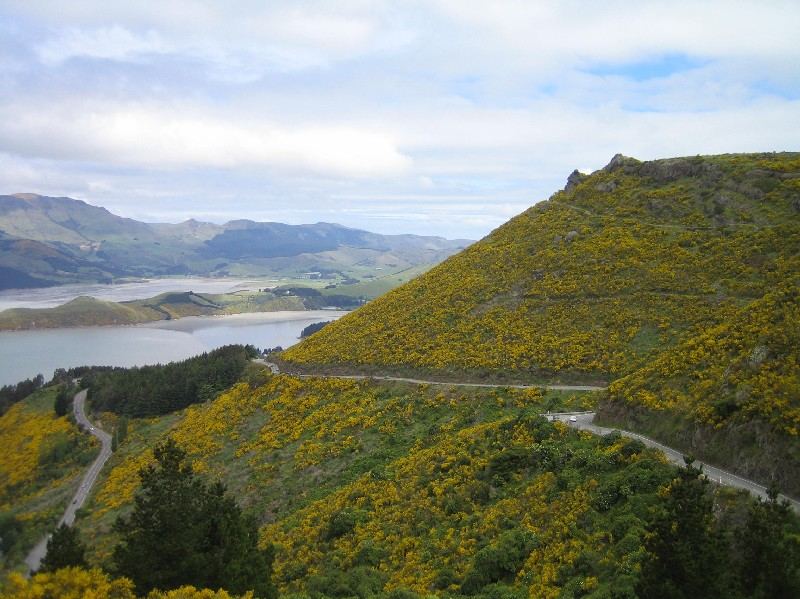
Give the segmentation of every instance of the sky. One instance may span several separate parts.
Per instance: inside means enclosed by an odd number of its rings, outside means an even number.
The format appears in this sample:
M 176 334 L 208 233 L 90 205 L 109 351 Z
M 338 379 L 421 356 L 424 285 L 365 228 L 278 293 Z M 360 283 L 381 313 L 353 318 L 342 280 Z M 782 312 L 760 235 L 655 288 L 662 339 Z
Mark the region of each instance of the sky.
M 178 222 L 191 217 L 220 223 L 236 218 L 294 223 L 328 221 L 384 233 L 413 233 L 476 239 L 563 186 L 573 168 L 587 173 L 602 167 L 618 152 L 641 159 L 735 152 L 800 150 L 800 1 L 543 2 L 507 0 L 347 0 L 320 2 L 163 0 L 112 1 L 0 0 L 0 193 L 30 192 L 78 198 L 125 216 L 152 222 Z

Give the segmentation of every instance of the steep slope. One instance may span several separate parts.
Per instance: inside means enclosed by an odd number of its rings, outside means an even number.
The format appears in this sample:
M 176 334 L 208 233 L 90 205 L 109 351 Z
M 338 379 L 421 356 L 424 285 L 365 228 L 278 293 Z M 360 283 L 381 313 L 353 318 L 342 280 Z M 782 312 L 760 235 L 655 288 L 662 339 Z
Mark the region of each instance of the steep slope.
M 650 506 L 659 503 L 657 489 L 675 473 L 656 453 L 629 439 L 584 437 L 561 424 L 548 423 L 535 415 L 546 406 L 562 406 L 566 396 L 535 391 L 434 389 L 418 386 L 275 376 L 253 389 L 241 383 L 212 401 L 166 417 L 164 421 L 132 420 L 129 438 L 114 455 L 80 527 L 98 561 L 108 556 L 110 522 L 130 505 L 137 484 L 136 471 L 152 459 L 151 445 L 169 432 L 189 454 L 197 470 L 226 481 L 239 500 L 264 522 L 263 540 L 277 544 L 276 583 L 285 591 L 326 591 L 367 579 L 374 592 L 406 587 L 418 592 L 455 593 L 466 583 L 475 592 L 490 583 L 503 582 L 524 596 L 530 586 L 542 594 L 598 576 L 600 588 L 631 586 L 636 579 L 627 573 L 642 557 L 640 549 Z M 513 550 L 502 566 L 490 564 L 479 574 L 480 552 Z M 579 569 L 567 564 L 568 556 L 594 550 L 600 558 Z M 619 537 L 603 535 L 614 523 Z
M 585 378 L 610 380 L 631 372 L 691 331 L 724 322 L 745 305 L 800 270 L 800 155 L 789 153 L 685 158 L 645 162 L 618 156 L 605 168 L 588 176 L 573 173 L 565 190 L 532 207 L 479 242 L 420 277 L 335 323 L 285 353 L 285 359 L 300 365 L 338 364 L 366 369 L 407 368 L 466 371 L 486 376 Z
M 656 451 L 616 434 L 600 437 L 572 430 L 563 422 L 549 422 L 537 415 L 548 409 L 578 409 L 592 397 L 511 389 L 471 389 L 314 378 L 301 379 L 251 371 L 248 384 L 239 383 L 213 400 L 157 419 L 131 419 L 127 437 L 112 458 L 78 527 L 91 548 L 92 563 L 105 564 L 115 541 L 111 526 L 116 516 L 129 510 L 138 484 L 136 471 L 152 462 L 152 445 L 169 434 L 187 451 L 196 471 L 225 481 L 239 502 L 260 519 L 262 542 L 276 545 L 275 582 L 283 593 L 326 597 L 413 597 L 411 590 L 421 596 L 534 597 L 584 596 L 593 598 L 634 597 L 646 551 L 647 530 L 668 501 L 667 487 L 683 476 Z M 721 518 L 741 522 L 749 497 L 722 488 L 714 493 Z M 790 519 L 787 538 L 796 533 L 798 521 Z M 732 578 L 735 567 L 726 563 L 725 577 Z
M 732 319 L 688 339 L 674 348 L 663 353 L 643 368 L 611 384 L 605 401 L 601 405 L 597 420 L 644 431 L 688 452 L 706 457 L 755 479 L 776 482 L 789 493 L 800 496 L 800 305 L 800 277 L 795 277 L 744 308 Z
M 54 386 L 43 388 L 11 407 L 0 419 L 0 442 L 5 454 L 0 466 L 0 540 L 2 547 L 0 554 L 0 570 L 18 566 L 28 551 L 58 520 L 78 486 L 85 467 L 95 456 L 98 444 L 87 435 L 83 435 L 67 417 L 57 417 L 54 411 L 54 402 L 58 389 Z

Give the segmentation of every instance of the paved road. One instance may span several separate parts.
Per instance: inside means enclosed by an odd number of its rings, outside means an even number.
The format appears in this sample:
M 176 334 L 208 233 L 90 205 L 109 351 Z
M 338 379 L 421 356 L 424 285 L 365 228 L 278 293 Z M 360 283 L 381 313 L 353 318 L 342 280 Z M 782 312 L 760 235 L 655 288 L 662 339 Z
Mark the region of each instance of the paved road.
M 604 427 L 593 424 L 594 412 L 584 412 L 580 413 L 566 413 L 550 414 L 555 419 L 563 421 L 572 427 L 589 431 L 595 434 L 604 435 L 616 430 L 627 437 L 639 440 L 647 446 L 661 450 L 672 463 L 682 467 L 685 463 L 683 458 L 684 454 L 637 433 L 618 429 Z M 703 471 L 707 478 L 716 483 L 746 490 L 755 495 L 764 499 L 767 499 L 767 488 L 754 482 L 713 466 L 696 459 L 695 464 L 703 467 Z M 781 495 L 782 499 L 788 500 L 794 510 L 800 513 L 800 501 Z M 570 421 L 570 416 L 577 418 L 575 422 Z
M 581 385 L 563 385 L 555 384 L 551 385 L 483 383 L 455 382 L 437 381 L 400 377 L 371 375 L 333 375 L 293 374 L 299 378 L 328 378 L 358 380 L 374 380 L 445 386 L 488 388 L 505 388 L 524 389 L 533 388 L 568 391 L 599 391 L 607 388 L 603 386 Z M 254 362 L 267 366 L 273 374 L 281 374 L 277 364 L 260 359 L 255 359 Z
M 86 416 L 84 409 L 87 391 L 83 390 L 75 395 L 73 404 L 76 421 L 83 429 L 99 439 L 101 443 L 101 452 L 86 472 L 79 488 L 59 521 L 58 526 L 64 523 L 71 527 L 75 519 L 76 511 L 82 507 L 99 473 L 112 453 L 111 446 L 112 437 L 106 432 L 91 423 Z M 48 534 L 33 548 L 25 560 L 30 572 L 37 570 L 46 552 L 46 546 L 50 535 Z
M 685 465 L 684 454 L 637 433 L 623 430 L 603 427 L 593 424 L 595 412 L 562 412 L 543 414 L 542 416 L 563 421 L 573 427 L 600 435 L 605 435 L 617 430 L 624 436 L 639 440 L 647 446 L 661 450 L 670 462 L 681 467 Z M 396 377 L 355 375 L 293 375 L 302 378 L 318 377 L 362 380 L 367 379 L 406 382 L 420 384 L 496 388 L 500 387 L 521 388 L 541 388 L 557 390 L 588 391 L 600 391 L 606 387 L 577 385 L 514 385 L 467 383 L 452 383 Z M 695 464 L 702 467 L 706 476 L 715 483 L 746 490 L 763 499 L 767 499 L 767 488 L 762 485 L 700 461 L 696 459 Z M 280 370 L 277 364 L 261 359 L 255 361 L 268 367 L 273 374 L 279 374 Z M 800 501 L 781 495 L 782 499 L 788 500 L 795 511 L 800 513 Z M 570 416 L 575 416 L 576 421 L 571 421 Z

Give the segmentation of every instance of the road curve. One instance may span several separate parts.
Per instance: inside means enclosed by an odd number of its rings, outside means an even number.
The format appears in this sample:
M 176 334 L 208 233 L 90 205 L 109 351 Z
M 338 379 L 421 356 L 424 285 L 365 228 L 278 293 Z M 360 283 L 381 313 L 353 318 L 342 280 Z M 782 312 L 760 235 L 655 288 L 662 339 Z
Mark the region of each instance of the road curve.
M 593 424 L 595 412 L 585 412 L 581 413 L 566 413 L 550 414 L 551 419 L 559 420 L 565 422 L 571 427 L 601 435 L 606 435 L 616 430 L 624 436 L 638 440 L 647 446 L 661 450 L 670 462 L 681 467 L 685 465 L 683 453 L 673 449 L 637 433 L 614 428 L 603 427 Z M 695 465 L 703 467 L 703 472 L 709 480 L 715 483 L 745 490 L 762 499 L 767 499 L 767 488 L 753 481 L 741 477 L 706 463 L 695 459 Z M 787 500 L 795 511 L 800 513 L 800 502 L 784 495 L 780 495 L 781 499 Z M 575 421 L 570 420 L 571 415 L 575 417 Z
M 620 429 L 603 427 L 593 424 L 595 412 L 563 412 L 542 414 L 552 420 L 561 420 L 573 427 L 600 435 L 606 435 L 616 430 L 627 437 L 639 440 L 647 446 L 661 450 L 670 462 L 681 467 L 685 466 L 684 454 L 637 433 Z M 366 379 L 406 382 L 420 384 L 494 388 L 502 387 L 522 389 L 529 388 L 540 388 L 556 390 L 581 391 L 602 391 L 606 387 L 582 385 L 512 385 L 473 383 L 456 383 L 384 376 L 348 375 L 292 375 L 301 378 L 332 378 L 361 380 Z M 704 474 L 715 483 L 745 490 L 762 499 L 767 499 L 767 488 L 759 484 L 696 459 L 695 464 L 703 467 Z M 281 374 L 277 364 L 260 359 L 253 360 L 268 367 L 273 374 Z M 787 500 L 795 511 L 800 513 L 800 501 L 780 494 L 781 499 Z M 573 415 L 577 419 L 574 421 L 569 420 Z
M 82 507 L 99 473 L 112 453 L 112 439 L 111 435 L 91 423 L 86 416 L 84 406 L 88 390 L 82 390 L 75 395 L 73 403 L 75 419 L 80 427 L 100 440 L 101 444 L 101 452 L 87 470 L 79 488 L 73 497 L 57 525 L 64 523 L 70 526 L 74 523 L 76 511 Z M 25 559 L 29 572 L 35 572 L 38 568 L 46 553 L 46 548 L 50 535 L 48 534 L 38 542 Z

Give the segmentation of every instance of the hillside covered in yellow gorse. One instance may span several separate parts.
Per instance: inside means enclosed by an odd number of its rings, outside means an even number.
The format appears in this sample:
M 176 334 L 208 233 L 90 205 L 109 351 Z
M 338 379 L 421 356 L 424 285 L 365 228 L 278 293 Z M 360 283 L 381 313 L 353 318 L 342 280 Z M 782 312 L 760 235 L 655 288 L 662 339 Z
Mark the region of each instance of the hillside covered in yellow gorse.
M 276 546 L 275 581 L 281 592 L 329 596 L 335 587 L 354 596 L 395 591 L 444 594 L 475 593 L 489 584 L 519 596 L 556 597 L 562 588 L 584 588 L 600 597 L 611 588 L 632 589 L 643 556 L 644 532 L 659 499 L 659 488 L 669 483 L 675 471 L 659 453 L 622 436 L 596 437 L 538 417 L 545 409 L 584 409 L 588 395 L 507 389 L 476 390 L 315 378 L 305 380 L 283 375 L 268 377 L 261 385 L 238 384 L 214 400 L 162 419 L 133 420 L 129 437 L 114 456 L 79 526 L 97 564 L 107 563 L 113 538 L 109 525 L 115 516 L 130 509 L 138 483 L 137 470 L 152 460 L 151 446 L 169 434 L 186 450 L 196 471 L 225 482 L 242 505 L 259 516 L 262 541 Z
M 95 456 L 99 447 L 93 437 L 82 434 L 74 423 L 65 416 L 59 417 L 54 413 L 53 405 L 58 389 L 51 386 L 39 390 L 13 406 L 0 417 L 0 446 L 4 451 L 0 466 L 0 540 L 2 544 L 0 555 L 0 570 L 17 564 L 36 541 L 57 522 L 78 485 L 86 466 Z
M 605 402 L 601 402 L 599 420 L 649 433 L 689 452 L 699 452 L 715 463 L 728 464 L 758 481 L 775 481 L 789 493 L 800 494 L 800 278 L 792 278 L 743 308 L 730 320 L 704 330 L 661 354 L 646 366 L 610 385 Z
M 282 359 L 299 370 L 407 371 L 447 377 L 608 382 L 610 403 L 600 402 L 600 417 L 604 422 L 646 432 L 674 446 L 766 483 L 774 479 L 790 492 L 800 493 L 800 384 L 797 358 L 800 341 L 797 290 L 800 279 L 800 153 L 779 153 L 681 158 L 644 162 L 620 156 L 592 175 L 571 174 L 567 187 L 503 225 L 481 241 L 417 279 L 345 317 L 283 353 Z
M 588 176 L 573 175 L 567 188 L 519 215 L 477 243 L 417 279 L 365 306 L 284 353 L 284 359 L 302 365 L 347 365 L 355 368 L 404 367 L 494 375 L 512 375 L 522 379 L 552 378 L 613 380 L 649 362 L 655 355 L 698 330 L 725 322 L 746 304 L 762 296 L 798 271 L 800 244 L 800 153 L 683 158 L 646 162 L 618 156 L 607 167 Z
M 759 530 L 757 520 L 779 509 L 771 504 L 755 504 L 746 492 L 712 487 L 693 470 L 678 470 L 660 452 L 616 433 L 600 437 L 542 417 L 547 411 L 591 409 L 596 394 L 507 388 L 480 388 L 271 375 L 267 368 L 252 365 L 242 381 L 209 401 L 158 417 L 130 419 L 127 437 L 118 446 L 75 524 L 88 549 L 88 566 L 114 573 L 114 547 L 120 541 L 113 522 L 131 511 L 140 488 L 140 470 L 155 460 L 153 448 L 169 437 L 185 451 L 192 469 L 206 480 L 220 480 L 244 509 L 258 520 L 261 547 L 274 549 L 273 581 L 282 597 L 385 597 L 409 599 L 431 596 L 492 598 L 635 597 L 652 562 L 653 534 L 661 522 L 697 527 L 703 543 L 719 548 L 718 564 L 732 563 L 733 572 L 749 567 L 738 535 Z M 148 595 L 135 591 L 129 580 L 93 570 L 72 568 L 25 579 L 15 574 L 0 579 L 0 597 L 74 597 L 91 592 L 97 597 L 227 597 L 226 593 L 186 588 Z M 773 520 L 785 528 L 766 539 L 779 543 L 787 557 L 777 567 L 792 563 L 800 522 L 788 512 L 776 511 Z M 680 515 L 686 491 L 713 506 L 720 520 L 699 521 L 689 513 L 684 524 Z M 717 527 L 734 527 L 728 529 L 725 544 L 716 542 Z M 48 428 L 43 433 L 43 443 L 60 432 Z M 111 429 L 114 419 L 105 413 L 101 418 Z M 736 580 L 735 574 L 725 573 L 725 584 Z M 716 576 L 712 568 L 699 582 Z

